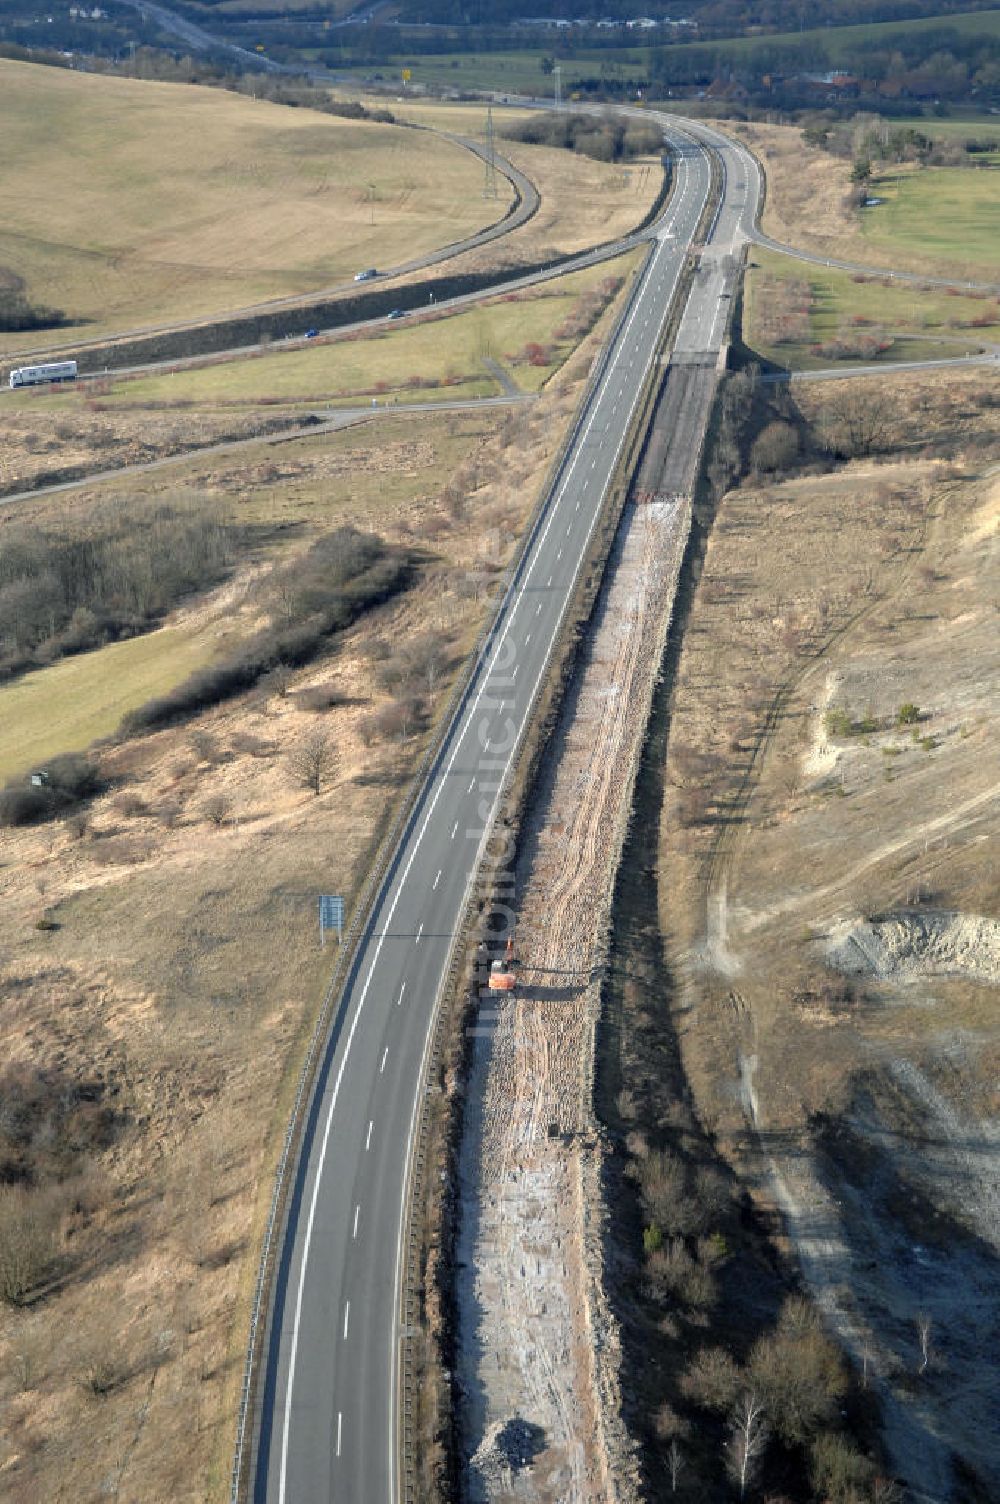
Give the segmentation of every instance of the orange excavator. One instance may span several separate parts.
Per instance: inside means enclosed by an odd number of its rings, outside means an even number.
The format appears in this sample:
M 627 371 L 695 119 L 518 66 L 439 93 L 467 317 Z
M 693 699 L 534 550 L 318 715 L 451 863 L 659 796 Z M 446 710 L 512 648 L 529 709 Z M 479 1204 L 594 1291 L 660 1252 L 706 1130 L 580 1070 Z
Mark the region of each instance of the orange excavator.
M 516 984 L 516 977 L 514 971 L 515 960 L 514 953 L 513 936 L 509 935 L 507 941 L 504 960 L 497 959 L 492 962 L 488 979 L 488 990 L 509 992 L 514 991 Z

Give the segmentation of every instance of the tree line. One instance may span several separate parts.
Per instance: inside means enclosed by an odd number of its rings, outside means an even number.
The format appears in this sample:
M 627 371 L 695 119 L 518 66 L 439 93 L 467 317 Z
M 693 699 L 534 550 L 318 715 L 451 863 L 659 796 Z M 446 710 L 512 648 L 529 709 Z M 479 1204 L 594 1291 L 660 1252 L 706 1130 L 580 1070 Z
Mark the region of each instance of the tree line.
M 549 114 L 540 113 L 520 123 L 506 127 L 502 133 L 507 139 L 565 149 L 605 162 L 617 162 L 660 153 L 663 149 L 662 131 L 655 126 L 613 115 L 584 115 L 568 112 Z
M 147 630 L 183 597 L 221 580 L 233 560 L 235 533 L 220 505 L 201 497 L 165 500 L 128 500 L 103 505 L 90 513 L 83 527 L 68 530 L 15 522 L 0 530 L 0 680 L 63 657 Z

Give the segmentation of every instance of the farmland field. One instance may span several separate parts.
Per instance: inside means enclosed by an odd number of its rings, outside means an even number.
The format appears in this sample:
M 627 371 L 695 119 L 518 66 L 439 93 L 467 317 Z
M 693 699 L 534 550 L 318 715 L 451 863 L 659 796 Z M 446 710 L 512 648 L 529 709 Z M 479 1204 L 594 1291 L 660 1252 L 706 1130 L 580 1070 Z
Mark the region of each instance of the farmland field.
M 80 335 L 205 314 L 328 286 L 371 264 L 388 265 L 439 247 L 496 220 L 505 210 L 511 186 L 500 177 L 498 202 L 482 199 L 482 164 L 462 147 L 406 128 L 337 118 L 210 89 L 100 77 L 0 60 L 0 123 L 5 145 L 0 167 L 0 283 L 20 285 L 31 303 L 62 309 Z M 31 331 L 2 337 L 2 349 L 33 347 L 65 338 L 65 332 Z

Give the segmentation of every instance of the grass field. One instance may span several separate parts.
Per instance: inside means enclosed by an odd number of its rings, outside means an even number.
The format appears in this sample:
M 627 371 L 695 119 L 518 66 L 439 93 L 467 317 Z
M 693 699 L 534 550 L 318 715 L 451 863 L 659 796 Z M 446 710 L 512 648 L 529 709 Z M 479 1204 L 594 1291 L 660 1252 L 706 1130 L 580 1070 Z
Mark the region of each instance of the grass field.
M 0 272 L 22 280 L 31 301 L 63 309 L 82 334 L 189 317 L 327 286 L 370 264 L 386 266 L 436 248 L 494 221 L 503 213 L 510 187 L 501 178 L 499 202 L 483 201 L 481 162 L 455 145 L 400 127 L 349 121 L 213 90 L 101 77 L 0 60 Z M 0 348 L 14 350 L 67 337 L 35 331 L 1 337 Z
M 625 257 L 553 280 L 539 289 L 501 299 L 471 311 L 407 328 L 388 325 L 384 333 L 356 340 L 339 340 L 236 362 L 226 362 L 165 375 L 118 382 L 112 392 L 129 400 L 258 402 L 271 397 L 292 402 L 349 401 L 377 392 L 401 401 L 425 399 L 441 386 L 452 396 L 494 395 L 500 386 L 483 361 L 492 360 L 506 369 L 523 391 L 537 391 L 574 346 L 578 337 L 558 335 L 581 299 L 608 277 L 624 275 L 634 258 Z M 531 342 L 544 346 L 549 357 L 534 366 L 518 356 Z
M 924 291 L 907 283 L 892 284 L 883 279 L 857 282 L 850 273 L 805 262 L 755 247 L 747 277 L 744 310 L 744 342 L 767 359 L 791 369 L 814 369 L 843 363 L 818 355 L 813 347 L 837 339 L 893 336 L 892 348 L 874 357 L 859 353 L 856 360 L 878 359 L 885 361 L 939 358 L 975 350 L 981 341 L 1000 342 L 1000 309 L 995 298 L 983 299 L 951 295 L 939 289 Z M 807 318 L 788 328 L 791 338 L 776 339 L 782 294 L 774 282 L 808 284 L 811 299 Z M 970 326 L 973 319 L 988 320 L 978 328 Z
M 126 711 L 158 694 L 167 692 L 213 656 L 218 636 L 195 628 L 171 627 L 66 659 L 47 668 L 35 671 L 0 689 L 0 781 L 46 765 L 45 760 L 64 752 L 81 750 L 98 738 L 114 733 Z
M 957 267 L 976 269 L 983 278 L 1000 281 L 1000 169 L 993 166 L 975 169 L 928 168 L 921 171 L 881 174 L 872 180 L 871 193 L 887 202 L 863 212 L 861 222 L 864 237 L 881 259 L 891 260 L 897 250 L 908 256 L 933 257 Z

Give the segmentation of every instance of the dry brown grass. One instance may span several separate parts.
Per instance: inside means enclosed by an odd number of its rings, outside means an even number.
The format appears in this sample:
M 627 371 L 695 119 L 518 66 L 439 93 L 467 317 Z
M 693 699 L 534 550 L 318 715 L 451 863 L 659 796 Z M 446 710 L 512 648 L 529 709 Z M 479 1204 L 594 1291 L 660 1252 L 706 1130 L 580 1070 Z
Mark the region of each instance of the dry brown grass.
M 361 722 L 386 697 L 374 687 L 368 649 L 376 634 L 392 643 L 432 627 L 449 639 L 453 669 L 473 641 L 485 602 L 482 590 L 507 556 L 576 400 L 595 348 L 591 340 L 529 414 L 393 418 L 373 445 L 353 433 L 211 467 L 200 483 L 229 496 L 237 513 L 271 529 L 273 547 L 299 546 L 320 527 L 350 521 L 427 552 L 416 587 L 344 636 L 334 655 L 295 677 L 293 693 L 251 697 L 105 754 L 118 790 L 95 802 L 89 832 L 74 826 L 4 833 L 0 919 L 4 935 L 2 1026 L 8 1059 L 45 1071 L 55 1063 L 72 1078 L 99 1072 L 125 1117 L 115 1144 L 95 1162 L 104 1187 L 89 1215 L 64 1229 L 66 1280 L 5 1318 L 0 1344 L 6 1499 L 89 1499 L 106 1493 L 168 1501 L 220 1499 L 225 1495 L 257 1242 L 297 1067 L 332 959 L 318 952 L 314 898 L 331 886 L 351 897 L 364 876 L 372 840 L 400 796 L 421 739 L 366 741 Z M 341 753 L 337 781 L 319 798 L 295 785 L 282 751 L 318 722 L 329 729 Z M 320 716 L 296 691 L 330 685 L 343 700 Z M 149 491 L 169 483 L 155 472 L 142 480 Z M 59 927 L 42 933 L 33 927 L 44 913 Z M 198 462 L 191 460 L 187 483 L 198 484 Z M 227 614 L 239 618 L 238 589 Z
M 481 163 L 456 145 L 392 125 L 342 119 L 207 88 L 115 78 L 3 60 L 0 113 L 6 149 L 0 169 L 0 265 L 24 282 L 30 301 L 62 309 L 93 333 L 161 320 L 184 319 L 328 287 L 367 265 L 399 263 L 496 221 L 511 196 L 509 185 L 501 180 L 497 203 L 483 201 Z M 1 337 L 4 351 L 37 347 L 52 338 L 30 331 Z
M 754 1049 L 784 1062 L 768 1086 L 773 1120 L 797 1123 L 838 1085 L 856 1055 L 855 1020 L 841 1028 L 821 1008 L 809 1017 L 791 999 L 816 981 L 817 958 L 807 935 L 846 905 L 853 911 L 887 906 L 912 885 L 920 838 L 878 856 L 913 821 L 920 828 L 970 797 L 988 779 L 985 668 L 989 630 L 980 577 L 991 532 L 979 476 L 984 441 L 1000 439 L 996 409 L 981 405 L 989 384 L 973 371 L 962 381 L 931 376 L 899 382 L 897 440 L 904 449 L 947 430 L 961 455 L 963 429 L 976 443 L 965 470 L 939 460 L 856 462 L 833 474 L 731 492 L 720 506 L 679 671 L 671 736 L 671 771 L 663 834 L 671 897 L 662 915 L 674 954 L 687 957 L 710 1004 L 685 1037 L 689 1069 L 710 1117 L 738 1132 L 743 1111 L 732 1095 L 732 1038 L 741 1039 L 752 1011 Z M 820 722 L 822 709 L 845 700 L 857 719 L 871 706 L 884 719 L 908 699 L 935 709 L 928 728 L 942 744 L 931 754 L 909 742 L 902 755 L 882 754 L 883 735 L 852 745 L 829 763 Z M 950 847 L 957 906 L 990 903 L 964 839 Z M 817 386 L 796 391 L 799 408 L 817 422 L 832 393 Z M 711 966 L 728 952 L 743 957 L 738 980 Z M 963 555 L 963 527 L 975 516 L 979 549 Z M 705 905 L 725 885 L 726 926 Z M 817 1026 L 825 1030 L 822 1052 L 811 1045 Z
M 4 406 L 4 442 L 0 457 L 0 488 L 9 491 L 44 483 L 47 477 L 141 464 L 197 446 L 252 436 L 295 421 L 275 414 L 196 411 L 115 410 L 103 407 L 101 401 L 81 390 L 44 395 L 35 401 Z
M 1000 670 L 994 619 L 1000 498 L 997 422 L 988 387 L 974 375 L 959 396 L 951 379 L 924 380 L 903 423 L 978 440 L 958 462 L 923 458 L 849 464 L 837 473 L 733 491 L 721 501 L 686 633 L 674 691 L 661 836 L 660 913 L 670 971 L 677 981 L 675 1023 L 698 1114 L 742 1177 L 773 1213 L 778 1206 L 806 1279 L 857 1361 L 869 1351 L 884 1405 L 894 1471 L 939 1479 L 953 1448 L 990 1488 L 998 1462 L 987 1418 L 997 1377 L 977 1304 L 960 1292 L 982 1291 L 983 1308 L 995 1299 L 996 1206 L 991 1198 L 999 1056 L 994 983 L 930 966 L 908 977 L 846 977 L 833 968 L 826 944 L 837 926 L 877 914 L 996 916 L 997 747 Z M 943 1355 L 941 1380 L 927 1381 L 916 1402 L 900 1374 L 912 1368 L 914 1314 L 922 1300 L 933 1306 Z M 812 388 L 801 399 L 816 418 L 830 392 Z M 898 725 L 899 710 L 909 702 L 921 708 L 916 727 Z M 975 957 L 984 977 L 996 961 L 983 947 Z
M 658 163 L 650 159 L 624 164 L 602 163 L 573 152 L 508 140 L 500 135 L 506 121 L 525 119 L 524 111 L 495 109 L 496 149 L 535 183 L 542 201 L 538 213 L 522 227 L 493 244 L 448 264 L 457 271 L 495 265 L 514 265 L 560 253 L 567 254 L 628 234 L 642 219 L 654 201 L 663 176 Z M 411 102 L 391 106 L 398 115 L 481 140 L 485 139 L 485 109 L 432 103 Z

